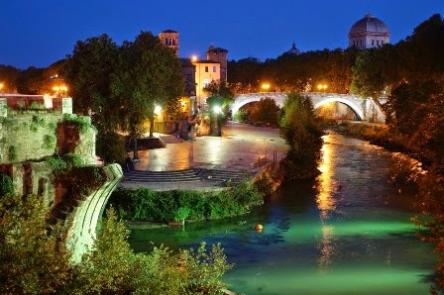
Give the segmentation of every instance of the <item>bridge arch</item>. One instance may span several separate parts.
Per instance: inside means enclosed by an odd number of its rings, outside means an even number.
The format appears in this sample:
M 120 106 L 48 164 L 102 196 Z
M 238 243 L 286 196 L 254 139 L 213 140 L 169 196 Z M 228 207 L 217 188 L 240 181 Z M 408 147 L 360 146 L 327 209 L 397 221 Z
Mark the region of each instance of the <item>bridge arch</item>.
M 363 120 L 365 117 L 362 107 L 356 102 L 352 99 L 336 96 L 330 96 L 332 97 L 327 97 L 323 98 L 318 101 L 313 101 L 317 99 L 312 99 L 314 109 L 317 109 L 328 103 L 337 102 L 341 103 L 349 107 L 355 113 L 359 120 Z
M 375 106 L 371 100 L 353 95 L 342 94 L 309 92 L 311 93 L 303 93 L 303 95 L 308 96 L 312 101 L 314 109 L 317 109 L 328 103 L 335 102 L 341 103 L 349 107 L 356 115 L 359 120 L 366 120 L 376 114 L 379 119 L 382 123 L 385 119 L 382 111 L 380 110 L 379 106 Z M 274 100 L 278 106 L 282 108 L 287 98 L 288 93 L 278 92 L 271 93 L 257 93 L 241 94 L 235 97 L 234 101 L 231 107 L 232 115 L 238 112 L 240 108 L 249 103 L 260 101 L 261 99 L 270 98 Z

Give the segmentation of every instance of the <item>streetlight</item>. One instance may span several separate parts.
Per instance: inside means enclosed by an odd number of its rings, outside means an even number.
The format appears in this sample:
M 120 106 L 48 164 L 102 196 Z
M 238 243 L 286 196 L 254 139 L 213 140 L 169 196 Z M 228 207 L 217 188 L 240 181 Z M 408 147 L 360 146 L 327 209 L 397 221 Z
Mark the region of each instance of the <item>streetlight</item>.
M 317 85 L 317 89 L 320 91 L 326 91 L 328 89 L 328 85 L 327 84 L 323 84 L 321 83 Z
M 4 83 L 2 82 L 0 82 L 0 91 L 1 93 L 4 87 Z
M 66 85 L 62 84 L 60 85 L 56 85 L 52 87 L 52 89 L 56 95 L 59 95 L 66 94 L 68 90 L 68 87 Z
M 198 59 L 197 55 L 192 55 L 191 57 L 191 61 L 194 63 L 198 61 Z
M 219 116 L 223 111 L 222 112 L 222 107 L 219 105 L 214 105 L 212 109 L 213 112 L 215 116 L 214 117 L 215 120 L 213 122 L 214 129 L 212 128 L 211 127 L 212 131 L 211 130 L 212 135 L 222 136 L 221 135 L 221 128 L 219 120 L 220 116 Z
M 270 83 L 266 82 L 265 82 L 261 84 L 261 90 L 265 91 L 269 91 L 271 87 Z
M 162 111 L 162 107 L 159 105 L 155 105 L 154 110 L 154 114 L 158 116 L 160 115 Z
M 221 112 L 222 114 L 222 110 L 221 106 L 217 105 L 216 104 L 213 108 L 213 112 L 217 115 L 219 115 Z

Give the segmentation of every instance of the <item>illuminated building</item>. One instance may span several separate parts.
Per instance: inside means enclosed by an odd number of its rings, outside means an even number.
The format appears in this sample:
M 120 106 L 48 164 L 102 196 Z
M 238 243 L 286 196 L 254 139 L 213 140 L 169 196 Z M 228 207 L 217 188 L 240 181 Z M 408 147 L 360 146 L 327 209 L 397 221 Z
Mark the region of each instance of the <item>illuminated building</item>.
M 352 27 L 349 33 L 349 46 L 354 47 L 360 49 L 365 49 L 379 47 L 384 45 L 390 43 L 390 34 L 388 28 L 384 22 L 370 14 L 367 14 L 366 16 L 355 23 Z

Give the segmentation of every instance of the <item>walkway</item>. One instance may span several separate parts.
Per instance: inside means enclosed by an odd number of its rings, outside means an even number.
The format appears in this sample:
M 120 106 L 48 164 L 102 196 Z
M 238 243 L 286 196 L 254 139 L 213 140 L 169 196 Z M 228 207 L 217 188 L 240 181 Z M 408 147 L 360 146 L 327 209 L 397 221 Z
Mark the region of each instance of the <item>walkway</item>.
M 170 136 L 162 137 L 167 143 L 166 148 L 142 151 L 139 152 L 140 161 L 134 164 L 136 171 L 126 174 L 121 186 L 129 188 L 146 187 L 157 190 L 188 189 L 208 189 L 216 187 L 220 188 L 223 182 L 230 178 L 237 179 L 239 175 L 254 175 L 265 165 L 273 161 L 278 161 L 286 155 L 287 146 L 284 140 L 280 137 L 278 129 L 254 127 L 249 125 L 234 123 L 228 123 L 223 130 L 223 137 L 213 137 L 209 136 L 199 137 L 194 141 L 179 141 Z

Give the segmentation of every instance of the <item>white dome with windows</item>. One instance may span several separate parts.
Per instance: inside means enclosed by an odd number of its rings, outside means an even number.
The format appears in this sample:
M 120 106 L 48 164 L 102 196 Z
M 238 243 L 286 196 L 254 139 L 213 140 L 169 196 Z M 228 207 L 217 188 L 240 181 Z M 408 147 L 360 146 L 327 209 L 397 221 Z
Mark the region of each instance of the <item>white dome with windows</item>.
M 390 33 L 388 28 L 383 21 L 368 13 L 366 16 L 355 23 L 352 27 L 349 33 L 349 43 L 350 47 L 355 47 L 359 49 L 364 49 L 378 47 L 382 46 L 390 42 Z

